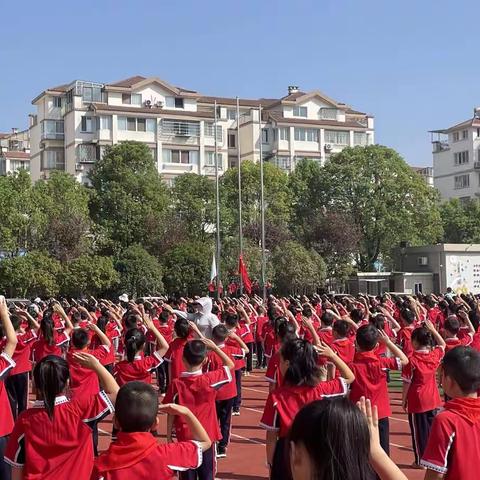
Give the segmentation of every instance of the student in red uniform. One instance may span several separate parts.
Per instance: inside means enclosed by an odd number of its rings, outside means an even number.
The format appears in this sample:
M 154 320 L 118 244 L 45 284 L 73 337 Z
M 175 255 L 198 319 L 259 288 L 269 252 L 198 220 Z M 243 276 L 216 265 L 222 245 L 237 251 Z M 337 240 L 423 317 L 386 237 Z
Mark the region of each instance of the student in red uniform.
M 172 344 L 174 330 L 173 323 L 171 318 L 171 314 L 167 310 L 163 310 L 158 317 L 158 324 L 157 328 L 164 338 L 168 345 Z M 164 362 L 157 368 L 157 379 L 160 393 L 165 395 L 168 385 L 169 381 L 168 374 L 168 363 Z
M 216 471 L 215 444 L 221 437 L 218 421 L 215 409 L 215 399 L 219 388 L 232 381 L 231 371 L 234 367 L 234 362 L 211 340 L 202 337 L 202 339 L 189 341 L 185 346 L 183 355 L 185 370 L 181 375 L 170 384 L 163 404 L 175 403 L 189 408 L 198 419 L 207 432 L 212 443 L 211 447 L 203 453 L 203 463 L 199 468 L 189 470 L 179 475 L 182 480 L 214 480 Z M 167 423 L 167 441 L 171 444 L 173 428 L 174 427 L 178 441 L 188 441 L 193 439 L 193 435 L 187 424 L 180 418 L 169 415 Z M 207 359 L 207 349 L 214 351 L 222 360 L 223 368 L 206 373 L 202 373 L 202 368 Z
M 464 322 L 468 328 L 467 332 L 463 333 L 462 337 L 458 336 L 461 329 L 461 324 L 457 315 L 449 315 L 444 322 L 444 337 L 446 345 L 446 350 L 447 352 L 458 346 L 469 346 L 472 342 L 475 331 L 466 313 L 464 312 L 459 312 L 458 315 L 463 317 Z
M 413 332 L 411 338 L 414 352 L 409 359 L 409 364 L 402 370 L 403 390 L 403 405 L 408 414 L 415 460 L 414 466 L 418 467 L 427 443 L 432 423 L 438 409 L 442 404 L 436 381 L 436 374 L 444 355 L 445 343 L 431 321 L 426 321 L 424 326 L 416 328 Z
M 240 336 L 244 342 L 247 346 L 248 352 L 245 357 L 246 362 L 244 373 L 248 376 L 253 369 L 253 361 L 254 339 L 252 328 L 254 327 L 253 323 L 249 315 L 246 311 L 243 305 L 237 305 L 237 311 L 239 312 L 240 316 L 239 320 Z
M 75 355 L 83 366 L 95 370 L 105 391 L 92 396 L 73 399 L 66 398 L 66 392 L 68 388 L 69 370 L 67 362 L 60 357 L 51 355 L 44 358 L 35 366 L 33 373 L 37 398 L 33 406 L 20 414 L 8 442 L 5 459 L 12 467 L 12 480 L 22 479 L 63 480 L 89 480 L 93 466 L 93 447 L 91 439 L 91 430 L 85 423 L 100 419 L 113 411 L 113 406 L 110 399 L 114 400 L 119 387 L 114 379 L 95 357 L 83 352 Z
M 336 379 L 324 382 L 319 381 L 320 374 L 318 365 L 317 352 L 308 341 L 296 338 L 289 341 L 282 345 L 280 352 L 280 362 L 279 366 L 284 382 L 282 386 L 269 393 L 260 425 L 267 430 L 266 441 L 267 462 L 270 467 L 270 479 L 275 480 L 282 480 L 288 478 L 288 466 L 285 461 L 285 455 L 286 439 L 291 425 L 298 411 L 306 404 L 326 397 L 337 396 L 345 396 L 347 392 L 347 385 L 353 382 L 355 378 L 348 366 L 327 345 L 323 344 L 317 348 L 319 354 L 328 358 L 341 371 L 341 377 Z
M 9 374 L 16 365 L 14 360 L 12 359 L 18 342 L 14 327 L 11 322 L 9 313 L 4 296 L 0 295 L 0 328 L 6 340 L 3 349 L 0 354 L 0 478 L 10 480 L 10 465 L 4 461 L 4 455 L 8 439 L 14 427 L 14 420 L 11 409 L 7 392 L 4 383 Z
M 210 448 L 211 442 L 206 431 L 188 408 L 174 404 L 169 404 L 158 407 L 158 396 L 152 386 L 142 382 L 132 381 L 120 388 L 115 404 L 115 413 L 114 422 L 119 431 L 117 441 L 110 444 L 110 448 L 96 459 L 92 480 L 124 480 L 150 478 L 154 472 L 155 478 L 159 480 L 172 480 L 177 478 L 177 472 L 199 467 L 202 462 L 202 452 Z M 157 410 L 165 414 L 181 417 L 192 433 L 192 440 L 188 441 L 165 444 L 160 444 L 149 432 L 158 426 Z
M 318 332 L 320 340 L 330 346 L 332 345 L 334 339 L 333 336 L 332 327 L 335 320 L 335 316 L 332 312 L 327 310 L 322 315 L 320 319 L 321 321 L 321 327 Z
M 257 359 L 256 368 L 259 369 L 266 368 L 266 363 L 267 361 L 264 352 L 262 337 L 263 328 L 268 321 L 268 317 L 266 315 L 266 311 L 264 307 L 260 305 L 258 308 L 258 313 L 255 331 L 255 344 Z
M 400 311 L 400 322 L 401 328 L 397 335 L 397 343 L 407 357 L 411 356 L 413 352 L 413 348 L 411 342 L 411 336 L 415 327 L 416 318 L 416 314 L 411 309 L 405 308 Z
M 174 325 L 174 329 L 175 337 L 169 346 L 169 348 L 164 357 L 165 362 L 168 364 L 168 373 L 169 383 L 180 376 L 180 374 L 184 371 L 183 360 L 183 349 L 187 342 L 192 331 L 193 322 L 190 322 L 184 318 L 178 317 Z
M 444 404 L 444 408 L 434 419 L 427 445 L 420 464 L 427 469 L 425 480 L 477 480 L 480 457 L 479 443 L 480 439 L 480 400 L 477 393 L 480 387 L 480 353 L 469 347 L 459 346 L 450 351 L 445 355 L 442 366 L 442 385 L 446 394 L 452 399 Z
M 343 361 L 348 364 L 352 362 L 355 354 L 355 347 L 354 343 L 348 335 L 351 327 L 350 323 L 344 320 L 337 320 L 333 325 L 332 329 L 333 337 L 332 349 L 336 352 Z
M 380 442 L 386 453 L 389 454 L 389 417 L 391 413 L 387 384 L 386 370 L 399 370 L 408 363 L 408 358 L 388 337 L 384 332 L 379 330 L 372 325 L 364 325 L 358 329 L 356 337 L 357 351 L 350 366 L 355 375 L 355 382 L 353 382 L 349 398 L 354 402 L 360 401 L 361 396 L 370 399 L 373 405 L 378 408 L 380 431 Z M 375 352 L 378 342 L 383 342 L 394 356 L 393 358 L 378 357 Z

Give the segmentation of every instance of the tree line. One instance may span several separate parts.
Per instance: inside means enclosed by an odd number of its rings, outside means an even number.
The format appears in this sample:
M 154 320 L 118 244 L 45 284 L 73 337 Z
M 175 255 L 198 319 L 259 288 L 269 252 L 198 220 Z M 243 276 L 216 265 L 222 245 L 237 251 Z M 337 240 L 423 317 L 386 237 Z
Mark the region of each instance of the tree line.
M 189 173 L 180 175 L 170 187 L 162 179 L 146 145 L 134 142 L 125 142 L 108 148 L 103 158 L 96 163 L 90 173 L 90 186 L 81 185 L 66 173 L 52 172 L 49 179 L 32 184 L 26 172 L 0 178 L 0 201 L 3 208 L 0 218 L 0 288 L 10 296 L 111 295 L 126 292 L 134 296 L 164 292 L 194 295 L 206 291 L 215 244 L 215 186 L 211 178 Z M 290 175 L 270 163 L 264 163 L 266 249 L 267 253 L 267 276 L 279 293 L 312 292 L 327 281 L 337 285 L 356 270 L 371 271 L 380 263 L 390 266 L 393 249 L 403 241 L 416 245 L 439 242 L 480 242 L 480 204 L 478 200 L 464 203 L 455 200 L 441 204 L 438 194 L 392 149 L 378 145 L 349 148 L 333 156 L 323 167 L 313 160 L 302 160 Z M 241 165 L 244 245 L 244 256 L 251 278 L 261 278 L 260 165 L 245 160 Z M 222 250 L 220 269 L 224 286 L 236 275 L 238 260 L 238 170 L 231 167 L 220 179 L 221 234 Z

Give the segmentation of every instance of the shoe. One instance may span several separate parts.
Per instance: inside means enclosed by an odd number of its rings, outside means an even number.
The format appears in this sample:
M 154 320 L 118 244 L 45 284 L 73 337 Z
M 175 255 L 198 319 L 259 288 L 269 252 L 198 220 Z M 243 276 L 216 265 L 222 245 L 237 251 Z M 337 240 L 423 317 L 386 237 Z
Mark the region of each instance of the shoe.
M 216 454 L 217 458 L 225 458 L 227 456 L 226 452 L 226 448 L 222 446 L 217 446 L 217 450 Z
M 240 416 L 240 410 L 238 409 L 236 409 L 232 411 L 232 416 Z

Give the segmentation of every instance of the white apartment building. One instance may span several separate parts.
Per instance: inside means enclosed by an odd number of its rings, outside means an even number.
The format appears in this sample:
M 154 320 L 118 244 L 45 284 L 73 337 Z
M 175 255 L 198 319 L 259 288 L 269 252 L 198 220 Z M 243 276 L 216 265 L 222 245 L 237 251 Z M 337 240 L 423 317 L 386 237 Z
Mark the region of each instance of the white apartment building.
M 29 130 L 18 131 L 18 128 L 12 128 L 12 131 L 8 133 L 0 133 L 0 175 L 4 175 L 11 174 L 20 170 L 23 169 L 30 171 L 30 149 Z
M 106 146 L 125 141 L 133 140 L 145 143 L 150 149 L 159 171 L 167 181 L 184 172 L 215 175 L 215 136 L 217 143 L 218 160 L 222 172 L 238 163 L 238 158 L 259 161 L 261 150 L 265 161 L 270 161 L 289 171 L 294 168 L 296 161 L 306 157 L 325 162 L 330 155 L 348 146 L 374 144 L 374 120 L 372 116 L 354 110 L 347 105 L 336 101 L 317 91 L 306 93 L 295 87 L 290 87 L 287 95 L 279 99 L 240 99 L 240 143 L 237 137 L 236 98 L 204 96 L 195 91 L 173 86 L 158 78 L 136 76 L 110 84 L 75 80 L 71 83 L 47 89 L 31 101 L 38 109 L 31 122 L 31 172 L 33 180 L 47 178 L 51 170 L 60 169 L 76 176 L 77 180 L 86 183 L 88 170 L 102 156 Z M 215 104 L 217 108 L 217 124 L 215 129 Z M 259 120 L 260 105 L 263 114 Z
M 440 192 L 443 199 L 458 198 L 463 201 L 478 197 L 480 193 L 480 109 L 475 108 L 473 118 L 445 129 L 431 131 L 433 150 L 434 185 Z

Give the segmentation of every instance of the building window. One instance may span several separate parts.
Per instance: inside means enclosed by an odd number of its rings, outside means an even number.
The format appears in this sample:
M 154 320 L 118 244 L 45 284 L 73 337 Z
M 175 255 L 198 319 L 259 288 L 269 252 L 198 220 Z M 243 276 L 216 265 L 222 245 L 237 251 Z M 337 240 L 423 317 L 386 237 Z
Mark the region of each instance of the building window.
M 130 131 L 135 131 L 137 130 L 136 125 L 136 120 L 138 120 L 134 117 L 127 117 L 127 130 Z
M 421 283 L 415 283 L 414 286 L 414 291 L 415 295 L 417 295 L 423 293 L 423 284 Z
M 10 160 L 10 171 L 18 171 L 22 169 L 28 171 L 29 173 L 30 169 L 30 161 L 24 160 Z
M 306 118 L 307 116 L 307 107 L 298 106 L 294 106 L 293 109 L 293 116 L 296 117 L 301 117 Z
M 205 136 L 212 137 L 214 136 L 215 128 L 215 123 L 213 122 L 205 122 L 204 127 L 204 132 Z M 216 127 L 216 138 L 218 142 L 222 142 L 223 135 L 222 132 L 222 127 L 218 125 Z
M 131 104 L 131 95 L 129 94 L 122 94 L 122 104 Z
M 138 118 L 137 121 L 137 131 L 145 132 L 146 130 L 146 119 L 142 118 Z
M 236 146 L 236 135 L 234 134 L 228 134 L 228 148 L 235 148 Z
M 184 109 L 184 99 L 179 97 L 175 97 L 174 104 L 175 108 L 182 109 Z
M 122 104 L 133 104 L 131 105 L 141 106 L 142 102 L 142 95 L 140 94 L 122 94 Z
M 198 164 L 198 150 L 181 150 L 163 149 L 162 154 L 164 163 L 190 164 Z
M 228 164 L 229 168 L 236 168 L 238 164 L 238 158 L 233 156 L 229 156 L 228 159 Z
M 237 112 L 236 109 L 227 109 L 227 118 L 230 120 L 236 120 L 237 116 Z
M 477 128 L 477 137 L 480 137 L 480 128 Z
M 354 132 L 354 145 L 359 145 L 363 146 L 367 145 L 367 134 L 364 132 Z
M 100 158 L 100 147 L 92 144 L 79 144 L 76 148 L 76 159 L 77 163 L 93 163 Z
M 457 189 L 461 189 L 468 188 L 469 186 L 469 174 L 465 174 L 463 175 L 455 176 L 454 179 L 454 188 Z
M 146 119 L 146 131 L 149 132 L 155 133 L 157 128 L 157 123 L 156 119 Z
M 64 139 L 64 120 L 57 121 L 53 120 L 45 120 L 42 124 L 42 138 L 47 139 Z
M 301 141 L 318 142 L 319 137 L 317 129 L 307 128 L 295 128 L 294 131 L 294 137 L 296 141 Z
M 205 154 L 205 166 L 211 166 L 215 167 L 215 152 L 211 151 L 206 151 Z M 220 169 L 222 168 L 223 162 L 223 157 L 222 153 L 217 153 L 218 163 Z
M 128 131 L 149 132 L 156 132 L 156 119 L 150 119 L 131 117 L 118 117 L 117 122 L 118 129 L 123 131 L 128 130 Z
M 42 170 L 65 170 L 65 164 L 64 149 L 51 149 L 49 150 L 45 150 L 42 155 Z
M 53 106 L 57 108 L 61 108 L 62 104 L 62 98 L 60 97 L 53 97 Z
M 459 141 L 460 137 L 460 136 L 459 132 L 453 132 L 452 136 L 453 140 L 453 142 L 455 142 Z
M 468 139 L 468 130 L 463 130 L 462 133 L 462 139 Z
M 269 142 L 269 129 L 267 128 L 262 128 L 262 143 L 264 144 L 268 144 Z
M 324 108 L 320 108 L 319 114 L 320 118 L 320 119 L 329 120 L 337 120 L 337 109 L 335 108 Z
M 112 127 L 112 117 L 110 116 L 101 116 L 100 119 L 100 129 L 103 130 L 110 130 Z
M 92 133 L 94 130 L 94 118 L 90 116 L 82 116 L 81 119 L 81 132 L 84 133 Z
M 290 139 L 290 128 L 288 127 L 281 127 L 280 129 L 279 127 L 279 132 L 280 140 L 285 140 L 289 141 Z
M 329 144 L 342 145 L 348 145 L 349 143 L 349 138 L 350 136 L 348 131 L 339 131 L 325 130 L 325 143 Z
M 421 256 L 417 258 L 417 264 L 420 266 L 427 266 L 428 264 L 428 257 L 426 256 Z
M 457 165 L 461 165 L 469 163 L 469 152 L 467 151 L 462 151 L 464 152 L 460 152 L 454 153 L 454 164 Z
M 307 141 L 314 142 L 318 142 L 319 140 L 318 130 L 317 129 L 313 129 L 310 128 L 306 129 L 307 139 Z

